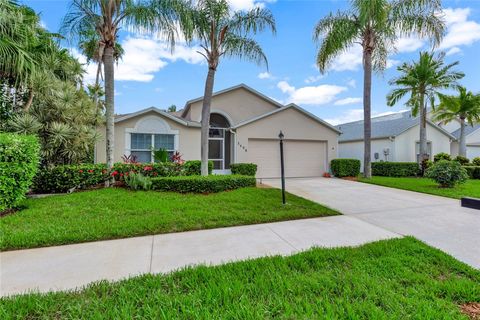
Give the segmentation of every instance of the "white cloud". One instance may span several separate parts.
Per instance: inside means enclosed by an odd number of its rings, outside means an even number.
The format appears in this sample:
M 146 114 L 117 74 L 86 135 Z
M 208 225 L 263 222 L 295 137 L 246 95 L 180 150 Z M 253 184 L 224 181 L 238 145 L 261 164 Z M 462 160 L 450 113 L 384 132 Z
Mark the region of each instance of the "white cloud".
M 259 73 L 258 76 L 259 79 L 271 79 L 272 77 L 272 75 L 268 72 L 261 72 L 263 73 Z
M 448 8 L 444 10 L 444 16 L 448 29 L 447 33 L 439 47 L 442 50 L 460 46 L 463 45 L 470 45 L 480 39 L 480 24 L 474 21 L 468 19 L 471 12 L 470 8 Z
M 284 93 L 288 94 L 287 102 L 291 102 L 299 104 L 310 105 L 320 105 L 328 103 L 334 100 L 338 94 L 347 90 L 347 88 L 345 87 L 333 85 L 329 85 L 309 86 L 296 89 L 296 88 L 290 85 L 285 81 L 280 81 L 277 85 L 280 90 Z
M 362 102 L 362 98 L 356 97 L 357 98 L 352 97 L 349 97 L 335 101 L 334 105 L 344 105 L 360 103 Z
M 307 77 L 304 81 L 305 83 L 309 84 L 317 82 L 323 78 L 323 76 L 322 75 L 319 75 L 315 76 L 311 76 Z
M 345 111 L 340 115 L 336 117 L 325 119 L 325 121 L 333 125 L 337 125 L 356 121 L 363 120 L 364 117 L 363 108 L 359 108 L 357 109 L 350 109 Z M 399 110 L 401 111 L 373 112 L 372 113 L 372 117 L 377 117 L 389 115 L 399 113 L 406 111 L 407 110 Z
M 401 63 L 401 61 L 393 59 L 387 59 L 386 67 L 387 69 L 395 66 Z
M 459 47 L 453 47 L 447 51 L 446 54 L 448 56 L 453 55 L 459 53 L 463 52 L 462 51 Z
M 353 88 L 356 88 L 356 81 L 355 79 L 351 79 L 347 81 L 347 85 Z
M 421 39 L 414 37 L 403 37 L 396 40 L 395 46 L 398 52 L 401 53 L 412 52 L 416 51 L 421 48 L 424 44 L 424 43 Z
M 354 44 L 348 51 L 341 54 L 334 60 L 331 66 L 331 69 L 337 71 L 357 71 L 362 64 L 362 47 L 358 44 Z
M 231 6 L 234 11 L 241 10 L 249 10 L 256 7 L 261 7 L 261 8 L 265 7 L 266 4 L 276 2 L 276 0 L 227 0 Z

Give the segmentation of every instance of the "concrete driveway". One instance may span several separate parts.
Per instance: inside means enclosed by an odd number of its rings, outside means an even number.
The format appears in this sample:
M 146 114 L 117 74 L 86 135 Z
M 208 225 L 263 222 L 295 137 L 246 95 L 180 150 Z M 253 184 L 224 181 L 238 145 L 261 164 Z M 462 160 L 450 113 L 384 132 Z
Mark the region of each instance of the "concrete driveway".
M 410 235 L 446 252 L 460 260 L 480 270 L 480 210 L 462 208 L 458 200 L 397 189 L 378 186 L 338 179 L 318 178 L 300 178 L 286 180 L 286 189 L 290 192 L 338 210 L 346 215 L 357 218 L 392 232 L 404 235 Z M 280 187 L 280 180 L 263 180 L 263 183 L 276 187 Z

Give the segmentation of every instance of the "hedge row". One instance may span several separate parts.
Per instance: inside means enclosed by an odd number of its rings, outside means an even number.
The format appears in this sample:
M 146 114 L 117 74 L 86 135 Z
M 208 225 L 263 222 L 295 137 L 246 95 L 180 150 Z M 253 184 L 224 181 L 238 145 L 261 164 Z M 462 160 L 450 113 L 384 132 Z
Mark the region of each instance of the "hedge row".
M 253 163 L 237 163 L 235 164 L 230 164 L 231 173 L 233 174 L 251 176 L 255 176 L 257 171 L 257 165 Z
M 467 172 L 468 175 L 470 179 L 480 179 L 480 166 L 462 166 Z
M 360 160 L 356 159 L 335 159 L 331 161 L 331 170 L 334 176 L 341 178 L 342 177 L 357 177 L 360 173 L 360 164 L 361 166 Z
M 37 171 L 40 159 L 39 154 L 40 150 L 40 146 L 37 138 L 33 136 L 22 135 L 7 133 L 0 133 L 0 212 L 18 206 L 20 201 L 24 199 L 27 192 Z
M 218 175 L 202 176 L 194 175 L 192 176 L 184 176 L 170 177 L 152 178 L 152 189 L 159 191 L 170 191 L 182 193 L 213 193 L 247 187 L 254 187 L 256 184 L 256 180 L 253 176 L 230 175 Z
M 371 165 L 372 171 L 372 175 L 375 176 L 401 177 L 406 177 L 417 176 L 420 174 L 420 170 L 419 165 L 415 162 L 386 162 L 380 161 L 382 162 L 373 162 Z

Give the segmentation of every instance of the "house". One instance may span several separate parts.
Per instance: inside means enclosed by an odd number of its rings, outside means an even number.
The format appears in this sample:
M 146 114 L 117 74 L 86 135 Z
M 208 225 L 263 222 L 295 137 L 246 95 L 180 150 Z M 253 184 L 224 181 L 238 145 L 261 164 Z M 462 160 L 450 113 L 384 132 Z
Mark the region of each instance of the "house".
M 372 118 L 372 127 L 371 156 L 372 162 L 377 161 L 408 162 L 416 162 L 419 155 L 419 129 L 420 131 L 419 117 L 414 117 L 410 111 L 406 111 L 398 113 L 382 116 Z M 354 158 L 363 161 L 364 146 L 363 137 L 364 120 L 343 124 L 336 126 L 342 133 L 339 138 L 339 151 L 338 153 L 340 158 Z M 427 119 L 427 150 L 431 160 L 435 154 L 442 152 L 450 153 L 450 144 L 457 138 L 431 121 Z
M 280 177 L 279 134 L 281 130 L 284 134 L 285 167 L 286 177 L 298 177 L 319 176 L 328 171 L 330 160 L 337 157 L 337 151 L 339 130 L 298 106 L 293 104 L 284 105 L 243 84 L 241 84 L 212 94 L 209 146 L 209 159 L 213 161 L 215 174 L 229 172 L 230 164 L 250 162 L 258 165 L 257 178 Z M 135 155 L 138 161 L 151 162 L 153 157 L 152 149 L 164 148 L 170 152 L 179 151 L 185 160 L 200 160 L 200 138 L 202 97 L 186 102 L 184 109 L 179 112 L 169 113 L 153 107 L 128 114 L 117 116 L 114 121 L 115 129 L 114 162 L 122 162 L 122 155 Z M 98 141 L 96 148 L 96 162 L 105 162 L 105 139 Z M 106 131 L 102 128 L 100 133 L 104 136 Z
M 473 126 L 469 125 L 465 126 L 466 150 L 467 149 L 466 157 L 470 159 L 474 159 L 476 157 L 480 157 L 480 124 L 477 124 Z M 460 128 L 459 128 L 452 132 L 452 135 L 456 137 L 456 141 L 452 142 L 451 147 L 451 156 L 457 156 L 459 152 Z

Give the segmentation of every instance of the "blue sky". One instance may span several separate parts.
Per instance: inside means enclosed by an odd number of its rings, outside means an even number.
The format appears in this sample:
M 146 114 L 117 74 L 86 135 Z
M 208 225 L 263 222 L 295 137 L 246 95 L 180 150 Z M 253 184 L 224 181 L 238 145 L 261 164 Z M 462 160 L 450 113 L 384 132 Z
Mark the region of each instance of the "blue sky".
M 312 30 L 317 21 L 332 11 L 348 8 L 348 1 L 343 0 L 229 0 L 236 9 L 246 9 L 258 4 L 270 9 L 276 18 L 277 26 L 276 37 L 266 33 L 256 37 L 263 47 L 269 61 L 269 70 L 251 63 L 235 60 L 223 60 L 216 74 L 215 90 L 220 90 L 240 83 L 244 83 L 283 103 L 294 102 L 316 115 L 335 124 L 362 119 L 362 79 L 361 56 L 357 47 L 337 59 L 328 74 L 321 75 L 315 67 L 316 46 L 312 41 Z M 152 106 L 164 108 L 174 104 L 181 108 L 187 100 L 200 97 L 203 93 L 207 68 L 198 52 L 184 44 L 179 44 L 172 56 L 162 41 L 146 36 L 124 33 L 119 40 L 127 51 L 116 72 L 116 113 L 126 113 Z M 447 62 L 460 61 L 458 69 L 467 73 L 461 83 L 474 92 L 480 92 L 480 68 L 477 59 L 480 52 L 480 0 L 443 1 L 448 31 L 441 48 L 447 53 Z M 396 75 L 396 65 L 401 62 L 416 59 L 420 50 L 429 48 L 427 43 L 418 39 L 402 39 L 398 44 L 398 53 L 389 58 L 390 67 L 382 75 L 375 75 L 372 94 L 374 114 L 402 110 L 402 104 L 391 108 L 386 106 L 385 97 L 389 90 L 388 80 Z M 58 32 L 63 17 L 69 4 L 68 0 L 22 0 L 23 3 L 32 7 L 41 14 L 42 23 L 52 32 Z M 86 67 L 90 74 L 86 80 L 92 79 L 95 69 L 94 65 Z M 64 43 L 70 47 L 75 45 Z

